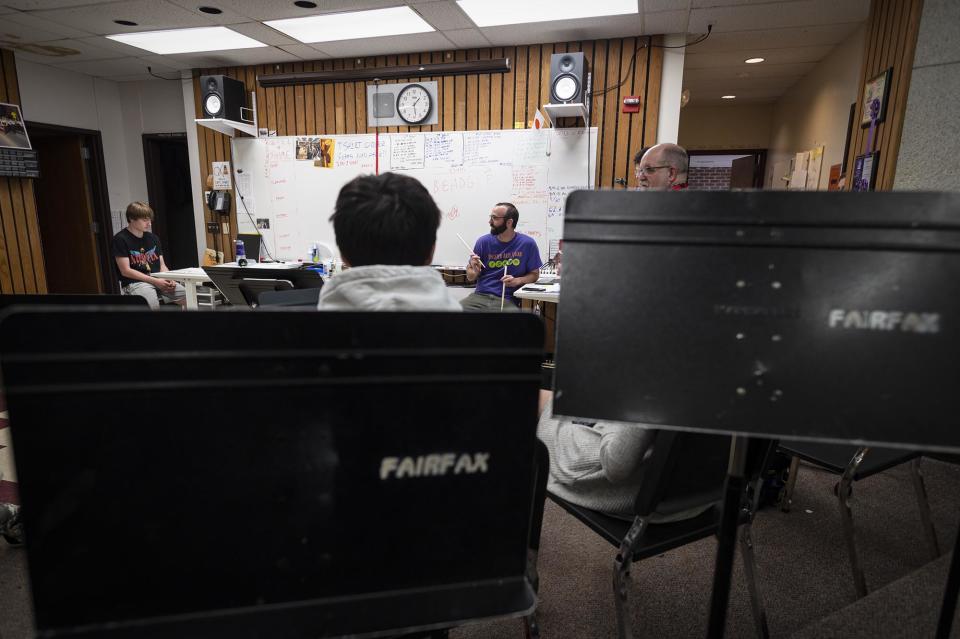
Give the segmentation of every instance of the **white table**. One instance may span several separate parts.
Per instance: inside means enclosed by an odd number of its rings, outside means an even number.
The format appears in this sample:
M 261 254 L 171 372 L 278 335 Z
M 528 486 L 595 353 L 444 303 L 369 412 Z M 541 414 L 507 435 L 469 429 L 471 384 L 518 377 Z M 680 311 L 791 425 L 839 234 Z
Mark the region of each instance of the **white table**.
M 558 303 L 560 295 L 560 282 L 546 284 L 538 283 L 526 284 L 512 294 L 514 297 L 522 300 L 529 300 L 541 302 L 547 302 Z M 534 289 L 545 289 L 543 290 L 529 290 Z
M 203 269 L 198 267 L 193 267 L 155 273 L 154 276 L 160 278 L 173 280 L 182 283 L 184 287 L 186 296 L 186 309 L 199 310 L 197 287 L 211 281 Z

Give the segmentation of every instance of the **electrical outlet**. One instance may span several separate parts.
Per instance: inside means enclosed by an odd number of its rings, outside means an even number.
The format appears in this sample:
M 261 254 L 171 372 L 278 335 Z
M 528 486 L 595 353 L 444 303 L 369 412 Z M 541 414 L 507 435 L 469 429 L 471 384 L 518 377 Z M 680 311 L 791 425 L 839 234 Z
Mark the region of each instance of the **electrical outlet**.
M 230 233 L 230 226 L 228 222 L 225 222 L 221 224 L 222 230 L 222 234 L 225 235 L 229 235 Z
M 207 232 L 213 234 L 219 233 L 221 227 L 220 223 L 214 222 L 207 222 L 206 224 L 207 228 Z

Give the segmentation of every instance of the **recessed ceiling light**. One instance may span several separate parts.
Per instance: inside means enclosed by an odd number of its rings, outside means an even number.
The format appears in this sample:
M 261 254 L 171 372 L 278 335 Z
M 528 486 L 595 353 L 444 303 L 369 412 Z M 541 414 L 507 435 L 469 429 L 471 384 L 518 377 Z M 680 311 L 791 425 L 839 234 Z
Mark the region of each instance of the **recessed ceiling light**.
M 199 12 L 200 11 L 208 14 L 217 15 L 222 13 L 222 10 L 218 8 L 210 6 L 202 6 L 198 7 Z
M 515 0 L 457 0 L 458 5 L 478 27 L 487 27 L 500 25 L 589 18 L 614 15 L 638 14 L 638 3 L 634 0 L 592 0 L 588 3 L 581 0 L 544 0 L 534 1 L 528 0 L 519 2 Z
M 737 97 L 734 95 L 724 95 L 720 97 L 723 99 L 734 99 Z
M 760 63 L 765 61 L 765 59 L 761 57 L 755 57 L 753 58 L 749 58 L 744 61 L 747 64 L 755 64 Z
M 307 17 L 267 21 L 263 23 L 304 43 L 313 43 L 429 32 L 435 30 L 408 6 L 389 8 L 365 11 L 316 15 Z
M 126 26 L 137 26 L 137 23 L 132 21 L 126 20 L 114 20 L 115 23 L 119 25 Z
M 224 27 L 204 27 L 198 28 L 167 30 L 110 35 L 106 38 L 159 54 L 172 54 L 253 48 L 268 46 L 263 43 Z
M 301 8 L 308 9 L 316 8 L 317 4 L 308 0 L 297 0 L 293 3 L 297 6 Z

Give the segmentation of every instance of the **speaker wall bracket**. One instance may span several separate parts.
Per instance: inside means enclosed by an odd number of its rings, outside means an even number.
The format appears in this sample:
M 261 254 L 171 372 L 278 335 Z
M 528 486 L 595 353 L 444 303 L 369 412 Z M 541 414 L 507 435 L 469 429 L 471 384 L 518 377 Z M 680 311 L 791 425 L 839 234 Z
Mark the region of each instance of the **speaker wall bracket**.
M 255 92 L 251 92 L 251 108 L 253 119 L 252 123 L 248 122 L 240 122 L 223 118 L 211 118 L 195 119 L 196 124 L 215 130 L 230 137 L 234 137 L 238 131 L 246 134 L 252 137 L 258 137 L 257 105 Z
M 580 103 L 566 103 L 562 104 L 547 104 L 543 105 L 543 111 L 550 120 L 552 125 L 556 127 L 556 122 L 557 118 L 577 117 L 583 119 L 585 126 L 589 121 L 589 111 L 586 104 Z

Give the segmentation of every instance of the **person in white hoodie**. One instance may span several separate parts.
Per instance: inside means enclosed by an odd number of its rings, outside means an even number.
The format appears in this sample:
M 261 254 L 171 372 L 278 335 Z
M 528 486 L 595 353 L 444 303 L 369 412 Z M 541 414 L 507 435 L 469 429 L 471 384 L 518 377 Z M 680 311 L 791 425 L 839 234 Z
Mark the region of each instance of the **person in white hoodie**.
M 323 287 L 318 302 L 318 310 L 399 311 L 462 311 L 459 302 L 448 290 L 440 274 L 431 265 L 436 244 L 436 236 L 441 220 L 441 212 L 425 187 L 414 178 L 389 172 L 379 175 L 360 176 L 347 183 L 340 191 L 331 220 L 342 259 L 349 268 L 332 277 Z

